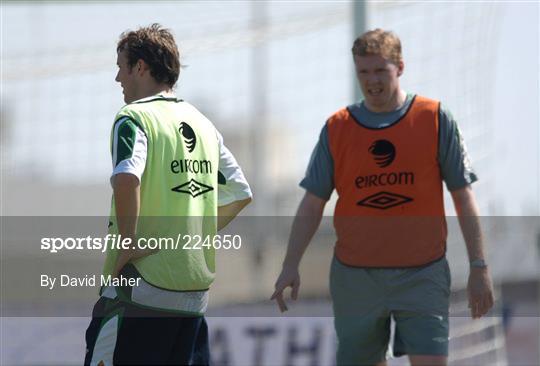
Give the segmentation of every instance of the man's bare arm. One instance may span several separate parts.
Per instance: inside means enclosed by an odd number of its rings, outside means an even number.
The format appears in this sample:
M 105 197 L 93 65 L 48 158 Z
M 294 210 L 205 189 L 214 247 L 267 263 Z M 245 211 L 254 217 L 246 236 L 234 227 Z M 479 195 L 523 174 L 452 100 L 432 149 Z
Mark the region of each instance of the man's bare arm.
M 466 244 L 469 261 L 480 260 L 485 260 L 485 253 L 482 230 L 481 230 L 479 210 L 471 186 L 464 187 L 464 188 L 451 192 L 452 198 L 455 206 L 463 236 Z M 492 308 L 494 301 L 492 283 L 491 277 L 488 268 L 479 268 L 471 267 L 469 276 L 468 285 L 469 306 L 471 309 L 471 314 L 473 318 L 478 318 L 486 314 Z
M 131 174 L 125 173 L 119 173 L 113 177 L 113 181 L 112 185 L 114 194 L 117 222 L 119 234 L 124 238 L 131 238 L 132 242 L 132 249 L 120 249 L 113 275 L 116 277 L 124 266 L 131 260 L 143 257 L 151 254 L 155 252 L 154 250 L 141 250 L 135 247 L 136 241 L 137 224 L 140 208 L 140 183 L 137 177 Z
M 250 203 L 252 199 L 250 198 L 232 202 L 230 204 L 218 207 L 218 228 L 217 226 L 218 231 L 225 227 L 239 214 L 242 209 Z
M 276 300 L 281 312 L 286 311 L 287 307 L 283 298 L 283 291 L 288 287 L 292 287 L 291 296 L 295 301 L 297 298 L 300 284 L 299 265 L 305 251 L 319 226 L 322 216 L 326 201 L 308 192 L 306 192 L 300 204 L 293 222 L 288 244 L 287 251 L 283 264 L 283 269 L 275 285 L 275 292 L 271 295 L 271 300 Z

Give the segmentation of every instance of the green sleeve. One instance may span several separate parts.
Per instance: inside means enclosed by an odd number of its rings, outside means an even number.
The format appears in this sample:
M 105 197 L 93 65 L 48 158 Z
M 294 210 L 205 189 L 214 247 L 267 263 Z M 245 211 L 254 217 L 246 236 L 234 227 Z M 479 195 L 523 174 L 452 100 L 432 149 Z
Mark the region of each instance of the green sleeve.
M 328 200 L 330 197 L 334 188 L 334 164 L 329 147 L 327 125 L 325 124 L 319 136 L 319 140 L 312 153 L 304 179 L 300 182 L 300 186 L 304 188 L 309 192 L 323 199 Z
M 478 180 L 478 178 L 471 165 L 463 137 L 457 123 L 448 109 L 441 105 L 439 112 L 439 138 L 438 159 L 442 177 L 449 191 L 460 189 Z

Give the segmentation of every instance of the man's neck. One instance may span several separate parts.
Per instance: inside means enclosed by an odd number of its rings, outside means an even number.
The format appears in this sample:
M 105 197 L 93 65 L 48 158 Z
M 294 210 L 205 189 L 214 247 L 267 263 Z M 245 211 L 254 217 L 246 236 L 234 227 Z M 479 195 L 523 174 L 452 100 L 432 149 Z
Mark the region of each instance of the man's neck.
M 137 100 L 146 98 L 160 94 L 166 97 L 170 96 L 174 96 L 174 94 L 171 88 L 167 85 L 161 84 L 159 84 L 154 86 L 146 88 L 145 90 L 141 91 L 141 95 Z

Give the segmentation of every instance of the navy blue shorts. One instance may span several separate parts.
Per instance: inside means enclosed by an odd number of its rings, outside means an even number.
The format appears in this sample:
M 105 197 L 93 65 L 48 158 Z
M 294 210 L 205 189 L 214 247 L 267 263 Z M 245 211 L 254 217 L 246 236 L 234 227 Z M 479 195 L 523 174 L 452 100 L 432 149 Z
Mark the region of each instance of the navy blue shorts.
M 208 329 L 204 316 L 187 317 L 176 314 L 146 309 L 142 307 L 115 299 L 101 297 L 94 306 L 91 322 L 86 332 L 86 341 L 87 347 L 84 365 L 100 366 L 119 365 L 209 365 Z

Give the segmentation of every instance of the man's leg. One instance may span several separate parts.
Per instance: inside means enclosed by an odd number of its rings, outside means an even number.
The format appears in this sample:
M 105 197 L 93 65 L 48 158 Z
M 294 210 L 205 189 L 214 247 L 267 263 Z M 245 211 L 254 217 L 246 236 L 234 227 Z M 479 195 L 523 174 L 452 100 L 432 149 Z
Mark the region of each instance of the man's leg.
M 105 364 L 112 364 L 118 332 L 118 326 L 121 313 L 117 307 L 115 301 L 101 296 L 94 306 L 92 314 L 92 319 L 85 335 L 86 341 L 86 351 L 84 365 L 97 365 L 101 362 Z
M 447 357 L 445 356 L 418 355 L 417 355 L 409 355 L 409 358 L 412 366 L 447 366 Z
M 390 322 L 389 317 L 386 318 L 374 316 L 348 317 L 341 316 L 338 312 L 335 315 L 335 327 L 338 340 L 337 361 L 337 365 L 341 366 L 348 365 L 360 365 L 365 366 L 380 365 L 384 366 L 386 364 L 384 360 L 387 352 L 390 333 Z
M 178 320 L 178 330 L 175 342 L 169 361 L 175 365 L 193 365 L 204 366 L 209 365 L 210 361 L 209 345 L 208 330 L 206 321 L 204 316 L 199 317 L 185 318 Z
M 114 354 L 114 365 L 143 365 L 147 366 L 156 365 L 174 365 L 168 361 L 173 347 L 177 329 L 174 318 L 158 317 L 154 316 L 146 317 L 138 317 L 128 316 L 123 318 L 119 326 L 117 345 Z
M 168 312 L 145 309 L 134 304 L 124 304 L 126 311 L 119 328 L 117 345 L 114 355 L 115 365 L 205 365 L 209 363 L 200 357 L 194 361 L 194 355 L 199 353 L 204 342 L 199 347 L 199 332 L 202 324 L 201 317 L 187 317 L 183 315 Z M 207 333 L 203 335 L 207 342 Z
M 384 366 L 390 335 L 390 315 L 384 304 L 384 296 L 377 278 L 376 271 L 345 266 L 334 259 L 331 270 L 330 286 L 335 320 L 334 322 L 338 340 L 337 359 L 337 365 L 349 365 Z
M 449 322 L 448 317 L 450 286 L 450 275 L 446 258 L 424 267 L 400 270 L 396 270 L 391 281 L 393 291 L 392 298 L 393 307 L 392 314 L 396 324 L 394 343 L 394 352 L 396 356 L 408 354 L 412 365 L 446 365 L 447 361 L 449 342 Z

